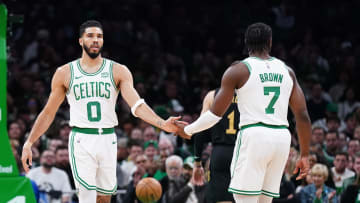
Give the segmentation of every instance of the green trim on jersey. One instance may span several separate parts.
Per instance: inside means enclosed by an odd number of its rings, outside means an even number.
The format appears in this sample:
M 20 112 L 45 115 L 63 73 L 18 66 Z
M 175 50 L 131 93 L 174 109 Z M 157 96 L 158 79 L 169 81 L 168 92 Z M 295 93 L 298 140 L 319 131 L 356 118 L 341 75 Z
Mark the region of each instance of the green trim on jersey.
M 236 148 L 236 154 L 234 166 L 232 171 L 231 178 L 234 176 L 234 172 L 235 172 L 236 165 L 238 158 L 241 145 L 242 133 L 241 129 L 240 131 L 240 134 L 237 141 L 238 143 L 237 147 Z
M 80 59 L 76 60 L 78 61 L 76 62 L 79 70 L 83 75 L 90 76 L 94 76 L 101 72 L 104 68 L 106 63 L 106 61 L 105 63 L 106 59 L 104 57 L 103 60 L 102 64 L 99 69 L 99 70 L 94 73 L 88 73 L 83 70 L 80 64 Z
M 268 59 L 262 59 L 258 57 L 252 56 L 248 58 L 251 58 L 256 59 L 262 61 L 271 61 L 275 59 L 275 57 L 271 57 Z
M 70 92 L 74 79 L 74 69 L 71 61 L 69 64 L 70 68 L 70 72 L 71 76 L 69 85 L 68 90 L 66 94 L 70 94 Z
M 77 132 L 72 132 L 70 136 L 71 136 L 70 141 L 70 145 L 71 153 L 70 151 L 71 160 L 69 160 L 73 163 L 72 165 L 72 169 L 75 180 L 77 180 L 79 183 L 80 184 L 88 190 L 96 190 L 96 186 L 92 185 L 90 185 L 83 180 L 79 175 L 77 171 L 76 162 L 74 154 L 74 140 L 76 133 Z
M 116 191 L 117 187 L 117 184 L 115 184 L 114 188 L 110 190 L 103 189 L 98 187 L 97 186 L 96 191 L 104 194 L 112 194 Z
M 115 132 L 114 128 L 83 128 L 73 127 L 72 130 L 74 132 L 82 133 L 87 134 L 99 134 L 101 133 L 98 132 L 102 130 L 101 134 L 112 134 Z
M 240 190 L 232 188 L 229 187 L 228 189 L 228 193 L 229 192 L 236 194 L 251 196 L 260 195 L 262 194 L 262 191 L 250 191 Z
M 88 190 L 95 190 L 103 194 L 112 194 L 116 191 L 117 187 L 117 185 L 116 183 L 112 190 L 108 190 L 91 185 L 90 185 L 83 180 L 79 175 L 77 171 L 76 162 L 74 154 L 74 139 L 76 134 L 73 130 L 70 136 L 70 152 L 71 160 L 69 160 L 73 163 L 72 168 L 72 170 L 74 175 L 75 181 L 76 179 L 79 183 L 80 184 Z
M 251 75 L 252 69 L 249 63 L 245 61 L 240 61 L 243 63 L 247 66 L 249 72 Z
M 266 196 L 277 198 L 281 197 L 280 196 L 279 193 L 274 193 L 264 190 L 262 190 L 262 194 Z
M 118 89 L 114 80 L 113 73 L 113 61 L 110 61 L 110 69 L 109 67 L 110 74 L 110 78 L 113 85 L 116 90 L 118 90 Z
M 240 127 L 241 130 L 243 130 L 247 128 L 254 127 L 264 127 L 276 129 L 287 129 L 289 128 L 285 125 L 273 125 L 262 123 L 261 122 L 259 123 L 245 125 Z

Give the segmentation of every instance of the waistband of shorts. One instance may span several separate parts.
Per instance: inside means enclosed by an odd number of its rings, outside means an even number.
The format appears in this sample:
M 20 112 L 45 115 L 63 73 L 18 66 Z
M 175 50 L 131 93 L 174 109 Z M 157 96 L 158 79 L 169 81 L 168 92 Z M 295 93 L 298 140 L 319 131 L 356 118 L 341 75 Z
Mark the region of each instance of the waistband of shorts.
M 115 132 L 114 128 L 83 128 L 73 127 L 72 130 L 74 132 L 82 133 L 87 134 L 98 134 L 96 135 L 103 134 L 111 134 Z
M 241 130 L 243 130 L 247 128 L 254 127 L 265 127 L 275 129 L 288 129 L 288 126 L 284 125 L 273 125 L 267 124 L 260 122 L 258 123 L 251 124 L 245 125 L 240 127 Z

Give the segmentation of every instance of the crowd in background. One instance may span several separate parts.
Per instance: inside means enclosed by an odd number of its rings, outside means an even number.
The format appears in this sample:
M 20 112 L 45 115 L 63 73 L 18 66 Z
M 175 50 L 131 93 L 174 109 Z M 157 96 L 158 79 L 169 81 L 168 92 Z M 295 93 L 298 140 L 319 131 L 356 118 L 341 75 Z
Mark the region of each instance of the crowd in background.
M 14 0 L 7 2 L 9 14 L 23 15 L 23 23 L 17 23 L 10 15 L 8 35 L 8 76 L 7 89 L 8 133 L 15 157 L 19 160 L 23 144 L 37 116 L 46 102 L 50 91 L 51 78 L 57 67 L 80 57 L 81 49 L 78 43 L 78 29 L 80 24 L 88 19 L 97 19 L 104 25 L 104 47 L 102 55 L 127 66 L 133 74 L 135 88 L 143 99 L 163 118 L 173 115 L 182 115 L 183 120 L 191 122 L 198 117 L 205 94 L 220 85 L 221 75 L 233 61 L 243 59 L 248 55 L 244 43 L 244 31 L 249 24 L 261 21 L 273 26 L 273 37 L 271 55 L 285 61 L 295 72 L 306 97 L 308 109 L 313 126 L 311 141 L 311 172 L 305 181 L 295 181 L 291 171 L 299 155 L 298 142 L 293 117 L 289 114 L 290 128 L 292 135 L 292 148 L 281 186 L 281 197 L 273 202 L 296 201 L 311 202 L 315 200 L 352 202 L 356 198 L 360 183 L 360 122 L 359 81 L 360 33 L 355 27 L 355 21 L 360 18 L 360 2 L 353 0 L 346 1 L 324 0 L 317 1 L 265 0 L 194 1 L 138 0 L 113 1 L 107 0 L 93 2 L 88 0 L 74 1 L 68 0 L 58 1 L 38 0 L 19 1 Z M 126 189 L 127 193 L 113 198 L 120 202 L 136 202 L 135 188 L 141 177 L 154 177 L 161 183 L 164 193 L 160 202 L 204 202 L 206 186 L 196 187 L 189 183 L 192 167 L 193 143 L 163 132 L 132 116 L 129 108 L 120 95 L 116 107 L 119 123 L 115 130 L 118 137 L 118 189 Z M 69 107 L 66 100 L 61 106 L 51 127 L 33 147 L 33 168 L 28 176 L 36 183 L 40 200 L 71 201 L 66 192 L 74 188 L 68 153 L 68 139 L 71 128 L 68 124 L 69 116 Z M 205 169 L 211 154 L 211 144 L 207 144 L 202 158 Z M 37 166 L 45 167 L 49 173 L 44 174 L 35 170 Z M 57 181 L 50 182 L 54 176 Z

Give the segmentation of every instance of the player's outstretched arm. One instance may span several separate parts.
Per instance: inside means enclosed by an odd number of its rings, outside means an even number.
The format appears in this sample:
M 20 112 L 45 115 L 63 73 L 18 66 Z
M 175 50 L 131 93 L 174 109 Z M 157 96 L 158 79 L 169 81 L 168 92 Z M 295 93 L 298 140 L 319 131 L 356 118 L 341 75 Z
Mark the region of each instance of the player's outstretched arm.
M 231 103 L 234 94 L 234 90 L 242 86 L 247 80 L 249 76 L 249 73 L 246 67 L 243 63 L 238 63 L 229 67 L 225 72 L 222 78 L 221 85 L 219 90 L 209 111 L 207 111 L 201 115 L 198 119 L 191 124 L 187 126 L 182 131 L 180 127 L 179 136 L 191 135 L 198 132 L 205 130 L 211 127 L 217 123 L 221 119 L 223 115 L 226 111 Z
M 203 185 L 205 181 L 205 176 L 201 161 L 201 154 L 203 150 L 203 144 L 207 142 L 211 141 L 211 136 L 207 136 L 203 134 L 207 131 L 203 131 L 194 135 L 194 148 L 195 162 L 194 164 L 195 166 L 193 170 L 193 174 L 191 180 L 192 184 L 200 186 Z M 210 109 L 214 99 L 215 91 L 216 90 L 212 90 L 208 92 L 203 101 L 201 114 L 202 114 Z
M 181 118 L 179 117 L 170 117 L 166 120 L 164 120 L 157 115 L 140 97 L 135 89 L 133 85 L 133 78 L 131 73 L 128 68 L 119 64 L 114 64 L 113 72 L 115 81 L 119 88 L 123 97 L 127 103 L 131 108 L 133 115 L 140 118 L 145 121 L 151 124 L 168 132 L 175 132 L 179 129 L 174 123 Z M 181 124 L 187 124 L 187 123 L 180 121 Z
M 21 160 L 22 160 L 23 167 L 26 173 L 29 169 L 29 165 L 32 165 L 32 156 L 31 147 L 34 142 L 43 134 L 44 134 L 49 127 L 53 120 L 59 107 L 62 103 L 64 99 L 66 93 L 66 89 L 64 85 L 70 78 L 69 74 L 70 74 L 68 65 L 65 65 L 59 68 L 58 68 L 53 77 L 51 87 L 51 92 L 46 105 L 36 119 L 30 134 L 23 147 L 22 156 Z M 29 161 L 29 164 L 26 162 Z
M 289 72 L 292 78 L 294 83 L 292 93 L 291 93 L 289 105 L 295 117 L 296 123 L 296 129 L 298 134 L 300 146 L 300 152 L 301 156 L 299 160 L 297 161 L 296 166 L 294 173 L 297 173 L 300 169 L 300 173 L 296 179 L 298 180 L 306 177 L 309 170 L 309 164 L 308 160 L 310 140 L 311 130 L 311 122 L 308 113 L 306 105 L 305 97 L 301 88 L 297 81 L 294 71 L 289 68 Z

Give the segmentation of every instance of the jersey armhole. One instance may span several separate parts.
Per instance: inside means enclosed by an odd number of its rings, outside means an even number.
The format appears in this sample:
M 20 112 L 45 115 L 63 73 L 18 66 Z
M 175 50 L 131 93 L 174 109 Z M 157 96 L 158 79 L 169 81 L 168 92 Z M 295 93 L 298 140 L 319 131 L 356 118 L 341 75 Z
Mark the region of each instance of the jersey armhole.
M 111 81 L 116 91 L 117 89 L 118 91 L 118 89 L 114 80 L 113 73 L 113 64 L 114 64 L 112 60 L 110 60 L 110 67 L 109 65 L 110 77 Z
M 244 61 L 240 61 L 244 64 L 245 64 L 248 69 L 250 75 L 251 75 L 251 71 L 252 69 L 249 63 L 243 60 Z
M 249 63 L 244 60 L 242 60 L 241 63 L 245 64 L 245 65 L 247 68 L 249 72 L 249 76 L 245 83 L 240 87 L 235 89 L 236 91 L 239 90 L 246 85 L 249 81 L 251 77 L 252 68 L 251 67 Z
M 71 75 L 69 84 L 68 91 L 67 90 L 66 94 L 69 94 L 71 89 L 74 78 L 74 72 L 72 64 L 72 62 L 69 63 L 70 69 L 70 75 Z

